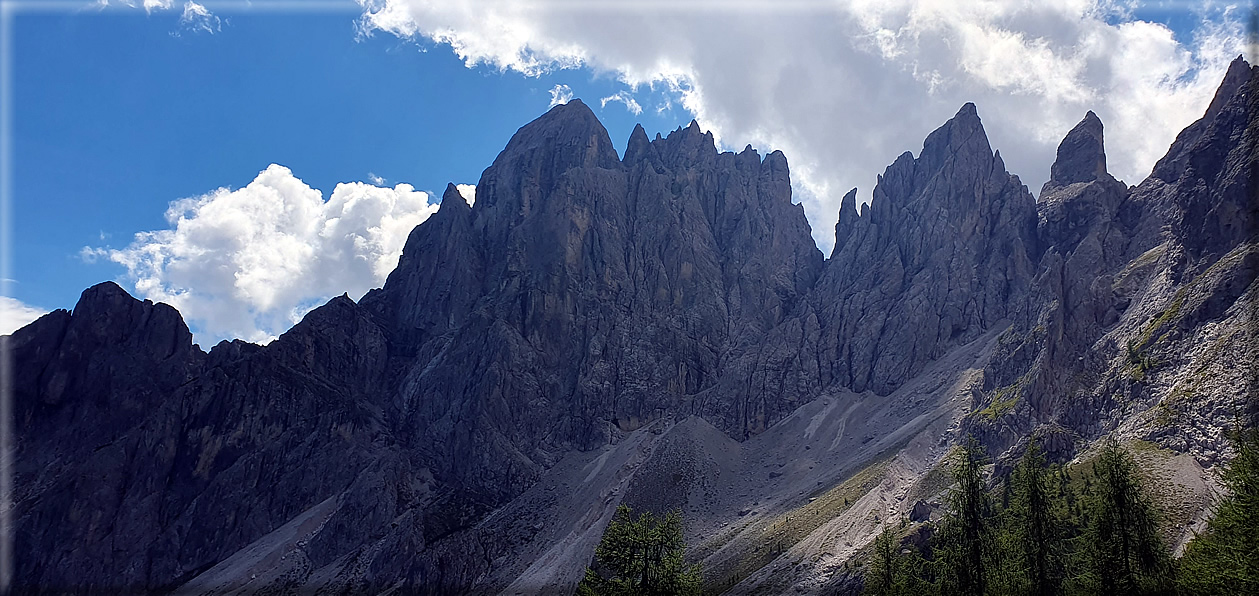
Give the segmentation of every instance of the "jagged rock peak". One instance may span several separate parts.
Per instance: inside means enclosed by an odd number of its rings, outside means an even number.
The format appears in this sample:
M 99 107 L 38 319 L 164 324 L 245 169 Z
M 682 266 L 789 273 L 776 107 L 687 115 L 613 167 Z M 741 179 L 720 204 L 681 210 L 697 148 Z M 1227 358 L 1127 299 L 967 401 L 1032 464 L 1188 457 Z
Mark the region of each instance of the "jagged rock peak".
M 449 208 L 464 210 L 472 209 L 466 199 L 458 189 L 455 184 L 450 182 L 443 193 L 439 207 L 439 211 Z
M 842 199 L 835 231 L 835 245 L 832 252 L 832 257 L 839 253 L 848 238 L 852 233 L 853 228 L 860 217 L 856 205 L 857 188 L 853 187 Z
M 518 130 L 483 175 L 482 183 L 478 184 L 478 204 L 484 203 L 484 207 L 493 207 L 500 198 L 495 179 L 519 181 L 523 173 L 541 173 L 544 187 L 570 169 L 580 167 L 614 169 L 622 168 L 621 161 L 612 144 L 607 131 L 592 111 L 580 100 L 574 99 L 565 104 L 557 105 L 541 116 Z
M 1248 83 L 1259 76 L 1259 66 L 1251 66 L 1243 57 L 1238 56 L 1230 65 L 1208 108 L 1202 118 L 1191 124 L 1179 133 L 1166 154 L 1154 166 L 1151 177 L 1160 181 L 1170 183 L 1181 177 L 1189 163 L 1188 157 L 1204 139 L 1204 135 L 1209 136 L 1208 131 L 1230 102 L 1240 94 L 1245 98 L 1244 89 Z
M 1001 166 L 999 173 L 1005 174 L 1003 165 L 996 161 L 974 104 L 968 102 L 951 118 L 927 136 L 917 159 L 908 151 L 901 154 L 877 179 L 870 205 L 872 222 L 888 222 L 901 219 L 899 213 L 936 175 L 943 175 L 949 180 L 942 180 L 940 184 L 958 187 L 967 185 L 965 180 L 975 181 L 997 173 L 993 164 Z M 972 193 L 954 193 L 955 198 L 973 208 L 979 195 Z
M 967 103 L 957 114 L 929 135 L 917 160 L 907 151 L 885 170 L 872 192 L 869 215 L 852 216 L 856 210 L 855 192 L 844 199 L 836 232 L 836 248 L 816 292 L 827 297 L 818 318 L 822 327 L 821 352 L 828 365 L 822 371 L 824 383 L 839 383 L 860 392 L 869 389 L 884 396 L 953 346 L 967 342 L 1008 317 L 1030 287 L 1036 232 L 1036 200 L 992 152 L 974 105 Z M 923 296 L 938 296 L 927 308 Z M 943 272 L 970 272 L 967 276 Z
M 148 300 L 140 300 L 135 298 L 113 281 L 107 281 L 92 286 L 83 291 L 73 311 L 73 316 L 103 330 L 107 328 L 111 332 L 129 334 L 137 327 L 152 322 L 167 328 L 178 335 L 185 336 L 190 340 L 191 336 L 180 314 L 172 307 L 164 303 L 154 303 Z
M 845 194 L 841 201 L 841 205 L 839 213 L 840 221 L 846 220 L 850 218 L 857 218 L 859 216 L 856 210 L 856 195 L 858 189 L 855 187 Z
M 1224 104 L 1250 79 L 1252 66 L 1245 60 L 1244 55 L 1238 55 L 1230 64 L 1223 79 L 1214 96 L 1205 114 L 1206 119 L 1211 118 L 1222 109 Z
M 72 312 L 73 321 L 72 332 L 81 337 L 92 337 L 97 341 L 119 345 L 129 342 L 140 347 L 145 356 L 159 361 L 174 353 L 186 354 L 193 350 L 192 336 L 179 311 L 167 304 L 137 299 L 112 281 L 94 285 L 83 292 Z
M 966 102 L 955 115 L 943 125 L 928 135 L 919 158 L 929 164 L 939 164 L 952 155 L 961 153 L 993 155 L 974 103 Z
M 623 161 L 626 165 L 632 165 L 645 158 L 649 151 L 651 142 L 641 124 L 636 124 L 627 143 L 625 154 Z
M 83 309 L 91 309 L 103 305 L 120 302 L 129 302 L 135 299 L 116 283 L 112 281 L 105 281 L 89 287 L 82 292 L 79 300 L 74 309 L 77 312 Z
M 652 144 L 664 162 L 674 164 L 692 164 L 715 157 L 717 153 L 714 135 L 710 132 L 703 132 L 694 118 L 686 128 L 679 127 L 662 139 L 658 134 L 656 140 Z
M 763 158 L 763 160 L 759 160 L 761 171 L 768 174 L 774 179 L 778 180 L 781 184 L 785 184 L 789 190 L 790 185 L 789 180 L 789 168 L 786 156 L 780 150 L 774 150 Z M 757 154 L 753 149 L 751 156 L 756 158 Z
M 1088 182 L 1102 178 L 1107 175 L 1104 147 L 1103 124 L 1093 111 L 1088 111 L 1084 118 L 1066 135 L 1058 147 L 1055 161 L 1052 165 L 1050 179 L 1045 185 L 1043 191 L 1076 183 Z
M 696 120 L 692 119 L 686 127 L 679 127 L 669 134 L 665 140 L 676 138 L 684 142 L 689 139 L 695 138 L 706 139 L 715 146 L 715 138 L 712 133 L 703 131 Z

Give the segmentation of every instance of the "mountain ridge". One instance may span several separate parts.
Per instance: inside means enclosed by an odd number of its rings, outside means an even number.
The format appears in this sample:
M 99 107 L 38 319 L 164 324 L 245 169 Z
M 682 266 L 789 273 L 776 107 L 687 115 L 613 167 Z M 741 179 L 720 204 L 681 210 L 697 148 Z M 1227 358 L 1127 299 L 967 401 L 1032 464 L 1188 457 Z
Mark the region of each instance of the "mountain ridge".
M 335 297 L 266 347 L 231 341 L 200 351 L 174 308 L 132 298 L 112 281 L 87 289 L 73 312 L 54 311 L 7 338 L 15 360 L 17 580 L 36 591 L 67 587 L 161 593 L 218 579 L 288 589 L 495 591 L 553 581 L 566 586 L 616 504 L 627 498 L 648 508 L 684 507 L 711 566 L 745 588 L 790 580 L 813 591 L 824 588 L 853 549 L 824 546 L 838 535 L 859 543 L 874 534 L 854 516 L 892 508 L 963 433 L 975 433 L 1000 459 L 1015 456 L 1023 438 L 1039 433 L 1052 457 L 1064 459 L 1106 432 L 1151 439 L 1211 465 L 1227 457 L 1223 413 L 1254 393 L 1253 371 L 1220 369 L 1219 350 L 1253 358 L 1259 350 L 1244 334 L 1253 321 L 1259 251 L 1254 240 L 1256 69 L 1237 59 L 1202 119 L 1185 129 L 1148 180 L 1131 189 L 1105 172 L 1104 126 L 1092 111 L 1065 137 L 1038 201 L 990 147 L 975 105 L 969 103 L 926 138 L 918 157 L 907 151 L 889 165 L 859 213 L 854 189 L 841 200 L 834 253 L 825 259 L 792 192 L 783 153 L 720 152 L 695 121 L 653 141 L 636 126 L 621 159 L 592 111 L 578 100 L 555 107 L 517 132 L 479 180 L 473 205 L 448 185 L 437 213 L 413 231 L 385 285 L 357 301 Z M 725 522 L 791 513 L 812 490 L 838 489 L 864 468 L 887 482 L 832 519 L 798 540 L 822 561 L 788 573 L 771 558 L 760 575 L 743 573 L 749 537 L 719 544 Z M 567 561 L 546 580 L 527 556 Z M 1133 352 L 1165 363 L 1148 371 Z M 738 500 L 761 490 L 764 506 Z M 1174 410 L 1172 425 L 1155 418 Z

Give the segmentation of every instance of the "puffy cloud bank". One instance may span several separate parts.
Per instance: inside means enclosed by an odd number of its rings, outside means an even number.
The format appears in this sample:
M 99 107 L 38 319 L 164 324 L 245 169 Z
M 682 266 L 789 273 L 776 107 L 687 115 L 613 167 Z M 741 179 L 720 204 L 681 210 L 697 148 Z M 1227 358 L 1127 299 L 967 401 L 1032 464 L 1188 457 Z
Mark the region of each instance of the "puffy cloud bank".
M 380 286 L 397 263 L 409 231 L 437 211 L 438 205 L 429 203 L 429 195 L 404 183 L 387 188 L 356 182 L 338 184 L 327 201 L 285 167 L 272 164 L 245 187 L 236 190 L 222 188 L 201 196 L 173 201 L 166 213 L 169 229 L 137 233 L 131 245 L 121 249 L 85 248 L 85 257 L 104 257 L 125 267 L 138 295 L 175 306 L 186 317 L 201 343 L 236 338 L 265 343 L 282 333 L 312 308 L 343 292 L 358 300 L 370 288 Z
M 1179 40 L 1166 26 L 1133 18 L 1133 3 L 1105 0 L 961 0 L 946 2 L 927 0 L 639 0 L 515 2 L 505 0 L 434 2 L 426 0 L 358 0 L 364 9 L 359 28 L 448 46 L 470 66 L 482 64 L 530 75 L 565 68 L 585 67 L 617 76 L 627 87 L 626 95 L 602 101 L 622 101 L 629 107 L 643 85 L 672 92 L 669 100 L 690 111 L 729 148 L 746 143 L 784 150 L 792 162 L 794 184 L 824 250 L 830 248 L 839 199 L 850 187 L 861 187 L 859 197 L 869 197 L 876 176 L 904 150 L 918 151 L 925 136 L 969 100 L 977 103 L 992 144 L 1035 193 L 1046 178 L 1058 141 L 1091 108 L 1105 121 L 1111 172 L 1133 185 L 1145 177 L 1179 131 L 1203 113 L 1229 61 L 1244 50 L 1244 6 L 1205 2 L 1177 10 L 1194 11 L 1201 25 Z M 564 88 L 552 91 L 552 104 L 568 100 Z

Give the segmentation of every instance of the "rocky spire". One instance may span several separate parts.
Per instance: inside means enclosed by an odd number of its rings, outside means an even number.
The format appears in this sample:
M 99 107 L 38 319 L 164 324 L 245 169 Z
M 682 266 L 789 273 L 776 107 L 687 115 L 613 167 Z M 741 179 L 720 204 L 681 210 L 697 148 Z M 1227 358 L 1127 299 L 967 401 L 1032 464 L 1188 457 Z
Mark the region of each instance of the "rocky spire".
M 952 346 L 975 337 L 1010 314 L 1011 306 L 1026 293 L 1031 280 L 1036 218 L 1034 198 L 992 151 L 974 105 L 969 103 L 927 137 L 918 158 L 906 151 L 885 171 L 874 188 L 869 218 L 856 218 L 855 191 L 845 197 L 836 229 L 836 247 L 814 293 L 818 298 L 822 336 L 823 381 L 886 394 Z
M 851 235 L 855 226 L 859 216 L 856 206 L 856 200 L 857 188 L 853 188 L 842 198 L 839 213 L 839 217 L 835 229 L 835 245 L 833 249 L 832 256 L 839 253 Z
M 1238 55 L 1231 63 L 1204 116 L 1205 119 L 1212 119 L 1238 91 L 1241 87 L 1253 78 L 1252 67 L 1245 59 L 1243 55 Z
M 1051 175 L 1042 192 L 1076 183 L 1092 181 L 1107 176 L 1103 137 L 1103 124 L 1093 111 L 1088 111 L 1084 118 L 1064 137 L 1057 150 L 1056 160 L 1051 167 Z
M 648 138 L 641 124 L 636 124 L 627 143 L 625 154 L 623 162 L 626 166 L 631 166 L 646 158 L 651 148 L 651 142 Z
M 389 275 L 383 288 L 372 290 L 360 301 L 363 307 L 374 315 L 395 344 L 408 351 L 431 337 L 445 332 L 465 319 L 480 288 L 483 261 L 478 234 L 472 230 L 473 209 L 453 183 L 447 183 L 438 212 L 412 231 L 405 244 L 397 266 Z
M 929 170 L 937 168 L 947 159 L 965 159 L 972 155 L 990 159 L 993 154 L 974 103 L 968 102 L 961 107 L 954 117 L 933 132 L 925 139 L 922 151 L 918 158 L 919 166 Z
M 446 209 L 463 210 L 470 210 L 472 206 L 468 204 L 467 200 L 458 189 L 453 182 L 449 182 L 448 185 L 443 193 L 439 208 L 439 212 Z

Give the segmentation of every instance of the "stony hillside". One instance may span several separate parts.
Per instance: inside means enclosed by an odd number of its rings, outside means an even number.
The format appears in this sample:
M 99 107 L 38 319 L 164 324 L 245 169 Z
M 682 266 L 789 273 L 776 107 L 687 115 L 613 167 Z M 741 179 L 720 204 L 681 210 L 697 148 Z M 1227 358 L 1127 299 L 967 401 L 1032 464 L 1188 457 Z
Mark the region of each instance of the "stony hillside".
M 1222 432 L 1258 390 L 1256 177 L 1259 69 L 1236 60 L 1203 118 L 1183 131 L 1148 179 L 1131 188 L 1106 173 L 1103 123 L 1091 112 L 1062 140 L 1050 179 L 1036 199 L 990 147 L 976 106 L 969 104 L 886 170 L 861 213 L 854 192 L 844 197 L 831 258 L 817 251 L 801 206 L 792 202 L 787 160 L 781 153 L 720 152 L 697 124 L 652 139 L 636 127 L 621 158 L 593 113 L 578 100 L 557 107 L 519 130 L 480 179 L 474 205 L 448 187 L 438 212 L 412 232 L 396 271 L 360 301 L 336 297 L 268 346 L 226 341 L 203 353 L 174 308 L 136 300 L 111 282 L 89 288 L 72 311 L 53 312 L 7 338 L 14 357 L 16 581 L 24 592 L 260 592 L 534 593 L 574 588 L 617 504 L 684 511 L 687 538 L 712 590 L 739 593 L 822 592 L 844 582 L 843 566 L 890 517 L 935 515 L 942 457 L 967 432 L 979 437 L 1002 466 L 1035 434 L 1058 461 L 1073 458 L 1109 432 L 1158 446 L 1149 466 L 1175 481 L 1183 537 L 1210 501 L 1211 470 L 1231 456 Z

